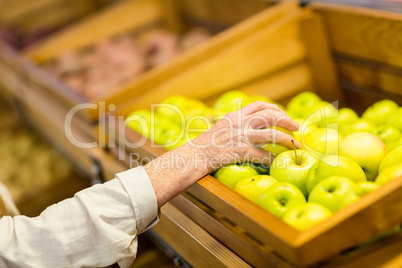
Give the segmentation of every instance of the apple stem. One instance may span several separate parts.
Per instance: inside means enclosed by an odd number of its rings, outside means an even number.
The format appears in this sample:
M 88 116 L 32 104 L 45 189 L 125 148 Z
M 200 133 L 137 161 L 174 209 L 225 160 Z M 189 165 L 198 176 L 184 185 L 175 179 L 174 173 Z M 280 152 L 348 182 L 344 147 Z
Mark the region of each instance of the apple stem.
M 296 150 L 295 147 L 294 140 L 291 140 L 293 147 L 293 149 L 295 153 L 296 164 L 299 165 L 299 163 Z

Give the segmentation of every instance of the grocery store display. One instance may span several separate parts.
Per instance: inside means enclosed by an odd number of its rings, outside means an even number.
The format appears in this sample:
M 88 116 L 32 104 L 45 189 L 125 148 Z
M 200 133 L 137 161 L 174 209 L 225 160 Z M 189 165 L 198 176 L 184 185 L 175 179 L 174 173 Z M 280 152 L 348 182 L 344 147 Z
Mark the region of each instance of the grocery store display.
M 261 164 L 247 162 L 231 164 L 223 167 L 215 172 L 214 177 L 218 180 L 279 217 L 283 217 L 296 203 L 305 202 L 318 204 L 334 212 L 358 200 L 364 195 L 377 189 L 379 185 L 397 176 L 399 170 L 388 171 L 381 175 L 379 180 L 375 182 L 381 161 L 384 161 L 383 168 L 400 162 L 398 147 L 386 160 L 387 148 L 385 142 L 391 141 L 395 143 L 399 137 L 399 130 L 390 124 L 391 119 L 395 120 L 389 113 L 398 109 L 392 101 L 383 100 L 368 108 L 361 119 L 350 107 L 338 109 L 312 92 L 302 92 L 290 100 L 285 110 L 290 115 L 298 117 L 294 119 L 301 126 L 298 131 L 292 132 L 277 126 L 271 126 L 270 128 L 287 133 L 302 144 L 302 149 L 292 150 L 274 143 L 261 145 L 260 148 L 270 152 L 275 158 L 265 176 L 260 175 Z M 263 96 L 250 96 L 240 91 L 229 91 L 218 98 L 213 109 L 198 100 L 189 99 L 182 96 L 172 96 L 162 102 L 162 106 L 156 108 L 154 114 L 146 110 L 136 110 L 126 118 L 128 126 L 159 144 L 175 141 L 164 148 L 172 149 L 190 140 L 209 128 L 226 113 L 238 110 L 255 100 L 271 101 Z M 314 206 L 311 208 L 299 209 L 304 213 L 321 210 L 324 219 L 331 215 Z M 187 123 L 194 119 L 193 123 L 202 118 L 203 120 L 189 128 Z M 321 218 L 317 216 L 306 227 L 318 223 Z M 199 129 L 197 133 L 191 133 L 191 129 Z M 293 218 L 290 222 L 296 221 L 295 216 L 288 216 Z M 153 116 L 153 127 L 150 123 Z
M 210 38 L 210 32 L 200 28 L 196 28 L 191 30 L 182 36 L 166 30 L 155 30 L 141 34 L 134 35 L 128 34 L 122 35 L 112 38 L 106 39 L 90 47 L 77 51 L 66 51 L 45 64 L 43 67 L 67 85 L 73 90 L 85 96 L 91 100 L 102 95 L 122 84 L 135 78 L 149 69 L 165 64 L 181 53 L 199 44 L 204 42 Z

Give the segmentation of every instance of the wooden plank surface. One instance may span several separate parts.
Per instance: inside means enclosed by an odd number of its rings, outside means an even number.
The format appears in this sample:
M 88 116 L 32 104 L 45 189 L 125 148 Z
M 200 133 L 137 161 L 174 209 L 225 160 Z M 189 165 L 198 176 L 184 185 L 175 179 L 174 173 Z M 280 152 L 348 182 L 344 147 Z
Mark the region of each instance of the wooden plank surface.
M 287 18 L 271 24 L 271 26 L 249 34 L 247 38 L 242 40 L 238 40 L 225 50 L 211 58 L 205 58 L 202 62 L 159 86 L 151 91 L 140 96 L 131 103 L 123 105 L 119 108 L 118 115 L 128 114 L 131 110 L 142 108 L 149 109 L 150 103 L 158 103 L 173 93 L 191 98 L 202 99 L 212 95 L 221 93 L 246 83 L 251 80 L 256 79 L 275 71 L 300 61 L 305 57 L 305 50 L 299 38 L 298 20 L 304 15 L 297 11 L 285 17 Z
M 119 106 L 147 91 L 157 88 L 178 75 L 187 71 L 197 65 L 202 64 L 205 60 L 214 58 L 238 41 L 247 38 L 250 33 L 264 29 L 278 19 L 297 9 L 297 1 L 287 1 L 260 13 L 247 20 L 240 23 L 230 29 L 215 36 L 206 43 L 184 53 L 175 59 L 175 61 L 167 65 L 159 67 L 149 71 L 137 80 L 124 85 L 114 93 L 102 97 L 101 100 L 106 100 L 106 104 L 113 103 Z
M 181 10 L 182 16 L 198 20 L 203 20 L 222 23 L 229 26 L 239 22 L 275 4 L 280 1 L 269 0 L 267 1 L 250 0 L 246 1 L 242 0 L 179 0 L 178 4 Z
M 263 95 L 274 101 L 281 102 L 289 98 L 306 89 L 312 90 L 315 86 L 311 74 L 311 70 L 305 61 L 303 61 L 279 70 L 243 85 L 239 87 L 233 88 L 233 90 L 240 90 L 250 95 Z M 217 94 L 202 100 L 208 105 L 213 106 L 215 102 L 222 94 Z
M 376 89 L 380 92 L 382 91 L 402 95 L 402 70 L 387 68 L 381 67 L 383 66 L 374 65 L 342 58 L 337 58 L 337 66 L 342 79 L 357 85 L 361 85 L 370 87 Z
M 88 46 L 109 37 L 124 33 L 154 22 L 161 18 L 162 10 L 159 0 L 128 0 L 116 3 L 116 6 L 111 7 L 99 14 L 96 14 L 85 20 L 76 24 L 61 32 L 56 34 L 32 47 L 24 53 L 29 58 L 39 63 L 50 59 L 61 52 L 68 50 L 74 50 Z
M 280 219 L 247 199 L 220 182 L 210 176 L 206 176 L 188 189 L 189 192 L 212 208 L 220 213 L 226 218 L 241 227 L 255 239 L 261 243 L 269 246 L 280 255 L 296 263 L 297 257 L 293 245 L 299 233 L 297 231 L 286 224 Z
M 333 4 L 314 3 L 310 6 L 323 17 L 325 22 L 330 40 L 331 45 L 334 51 L 339 54 L 344 54 L 358 58 L 370 60 L 391 65 L 398 68 L 402 68 L 402 15 L 384 11 L 337 5 Z
M 225 220 L 219 213 L 212 210 L 190 195 L 185 193 L 176 197 L 169 202 L 171 203 L 187 216 L 193 220 L 227 247 L 238 255 L 253 267 L 290 267 L 289 264 L 284 261 L 272 252 L 272 250 L 257 243 L 245 233 L 242 229 L 232 225 Z
M 310 66 L 313 79 L 317 86 L 316 89 L 320 96 L 325 100 L 331 102 L 337 100 L 341 100 L 343 96 L 339 84 L 338 77 L 333 60 L 332 53 L 325 27 L 321 18 L 310 11 L 311 16 L 308 17 L 300 22 L 301 32 L 301 36 L 305 46 L 306 46 L 308 62 Z
M 196 267 L 250 267 L 250 266 L 208 234 L 206 231 L 192 221 L 179 210 L 172 205 L 168 203 L 161 208 L 161 221 L 151 229 L 160 237 L 176 252 L 186 260 L 191 266 Z

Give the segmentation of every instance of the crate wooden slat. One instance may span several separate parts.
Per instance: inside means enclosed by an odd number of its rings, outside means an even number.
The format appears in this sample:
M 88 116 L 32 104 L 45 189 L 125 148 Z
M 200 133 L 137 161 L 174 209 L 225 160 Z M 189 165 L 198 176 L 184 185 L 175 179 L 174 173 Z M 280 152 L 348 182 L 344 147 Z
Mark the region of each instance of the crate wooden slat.
M 326 27 L 330 44 L 337 60 L 336 64 L 339 71 L 340 78 L 339 79 L 345 93 L 347 104 L 360 113 L 369 105 L 382 98 L 392 98 L 400 104 L 402 104 L 401 91 L 400 87 L 401 83 L 400 79 L 402 72 L 401 39 L 402 41 L 401 19 L 401 15 L 383 11 L 375 11 L 368 9 L 320 3 L 313 3 L 310 8 L 320 15 Z M 360 95 L 361 102 L 347 101 L 355 98 Z
M 310 6 L 319 11 L 324 18 L 328 30 L 330 42 L 333 49 L 336 53 L 373 61 L 401 68 L 402 66 L 402 56 L 400 52 L 402 39 L 402 30 L 400 27 L 400 15 L 384 11 L 375 11 L 368 9 L 330 4 L 320 3 L 314 3 Z
M 0 20 L 4 23 L 19 28 L 22 32 L 26 33 L 40 29 L 42 27 L 46 29 L 59 27 L 81 17 L 105 4 L 95 0 L 75 0 L 71 1 L 67 0 L 38 0 L 34 1 L 14 0 L 2 0 L 0 3 Z
M 397 94 L 401 93 L 402 77 L 402 70 L 392 69 L 391 68 L 385 69 L 375 65 L 371 65 L 360 62 L 352 61 L 345 59 L 340 58 L 337 60 L 337 64 L 340 74 L 344 80 L 352 83 L 358 85 L 368 86 L 377 90 Z
M 250 266 L 229 250 L 217 241 L 203 229 L 186 216 L 179 210 L 169 203 L 167 203 L 161 210 L 161 219 L 159 223 L 151 229 L 174 249 L 177 253 L 190 263 L 193 267 L 250 267 Z M 186 241 L 186 245 L 184 248 L 182 241 Z
M 64 31 L 60 32 L 28 49 L 24 55 L 34 62 L 40 64 L 45 61 L 52 59 L 57 55 L 66 50 L 77 50 L 92 45 L 98 41 L 125 33 L 143 32 L 150 29 L 161 28 L 166 28 L 180 33 L 187 28 L 194 26 L 202 26 L 214 32 L 223 31 L 219 36 L 214 37 L 209 41 L 198 47 L 212 52 L 230 43 L 237 31 L 230 28 L 234 24 L 243 20 L 267 7 L 276 6 L 278 1 L 261 1 L 257 0 L 239 1 L 230 5 L 228 0 L 213 1 L 209 0 L 197 2 L 199 13 L 189 8 L 187 1 L 157 0 L 129 0 L 120 2 L 106 10 L 70 27 Z M 184 53 L 169 63 L 149 71 L 134 80 L 115 88 L 111 88 L 109 92 L 96 99 L 88 100 L 84 97 L 72 94 L 70 89 L 57 83 L 49 84 L 45 81 L 37 81 L 35 73 L 41 73 L 40 71 L 36 72 L 30 68 L 25 68 L 21 71 L 26 74 L 28 79 L 32 80 L 47 91 L 51 91 L 64 100 L 63 106 L 70 108 L 77 104 L 89 101 L 95 103 L 106 101 L 106 105 L 112 103 L 117 104 L 125 101 L 127 96 L 134 97 L 153 89 L 154 85 L 173 78 L 183 70 L 187 69 L 189 65 L 201 61 L 198 57 L 197 47 Z M 98 110 L 87 109 L 84 118 L 88 121 L 98 121 Z M 288 1 L 281 8 L 282 14 L 298 5 L 295 1 Z M 218 22 L 212 21 L 214 16 L 221 16 L 225 22 Z M 48 74 L 42 74 L 43 80 L 55 80 Z M 245 22 L 245 26 L 254 23 L 252 19 L 251 23 Z M 109 23 L 112 21 L 119 21 L 119 23 Z

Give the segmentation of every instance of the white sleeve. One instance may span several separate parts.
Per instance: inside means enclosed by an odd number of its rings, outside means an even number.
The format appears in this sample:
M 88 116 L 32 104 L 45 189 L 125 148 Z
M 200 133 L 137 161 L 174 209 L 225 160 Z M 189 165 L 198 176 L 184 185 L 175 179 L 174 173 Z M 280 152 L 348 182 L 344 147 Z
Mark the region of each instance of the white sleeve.
M 156 223 L 158 219 L 158 212 L 156 196 L 151 183 L 143 167 L 139 167 L 117 174 L 115 179 L 101 185 L 97 185 L 79 192 L 72 198 L 63 201 L 48 208 L 37 217 L 33 218 L 22 216 L 11 217 L 7 216 L 0 219 L 0 267 L 104 267 L 118 262 L 121 267 L 129 267 L 134 260 L 137 250 L 137 235 Z

